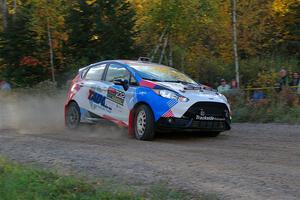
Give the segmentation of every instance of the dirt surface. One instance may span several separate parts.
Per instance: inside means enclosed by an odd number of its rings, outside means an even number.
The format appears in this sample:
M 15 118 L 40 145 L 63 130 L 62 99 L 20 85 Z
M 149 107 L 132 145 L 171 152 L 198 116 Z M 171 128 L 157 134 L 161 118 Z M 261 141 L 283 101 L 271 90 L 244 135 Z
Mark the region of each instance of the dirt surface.
M 191 192 L 195 194 L 206 193 L 216 193 L 222 199 L 300 199 L 300 125 L 252 124 L 234 124 L 232 131 L 224 133 L 216 138 L 208 138 L 193 134 L 162 134 L 152 142 L 143 142 L 128 138 L 125 131 L 109 125 L 84 129 L 74 132 L 68 132 L 64 130 L 53 132 L 47 132 L 47 130 L 32 131 L 8 129 L 0 129 L 0 154 L 21 162 L 27 162 L 64 171 L 71 171 L 92 177 L 111 177 L 129 184 L 142 187 L 158 181 L 166 181 L 171 185 Z

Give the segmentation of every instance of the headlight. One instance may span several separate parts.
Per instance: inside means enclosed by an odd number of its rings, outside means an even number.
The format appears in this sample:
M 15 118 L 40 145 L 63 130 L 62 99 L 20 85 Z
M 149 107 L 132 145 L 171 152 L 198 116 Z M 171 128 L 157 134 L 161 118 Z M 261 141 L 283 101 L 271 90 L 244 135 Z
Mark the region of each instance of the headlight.
M 154 89 L 154 92 L 159 95 L 165 98 L 177 100 L 176 101 L 186 102 L 190 100 L 189 99 L 174 92 L 169 90 L 164 90 Z

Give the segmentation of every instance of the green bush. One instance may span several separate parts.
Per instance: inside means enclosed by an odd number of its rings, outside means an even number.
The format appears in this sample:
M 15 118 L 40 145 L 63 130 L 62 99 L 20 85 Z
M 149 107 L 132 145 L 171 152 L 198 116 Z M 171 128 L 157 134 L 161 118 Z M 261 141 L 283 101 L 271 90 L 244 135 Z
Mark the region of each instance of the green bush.
M 266 98 L 255 102 L 252 100 L 250 95 L 243 93 L 233 96 L 228 97 L 231 103 L 233 114 L 233 122 L 256 122 L 267 123 L 271 122 L 282 123 L 300 123 L 300 112 L 299 97 L 295 95 L 289 91 L 283 91 L 279 93 L 272 91 L 265 91 Z

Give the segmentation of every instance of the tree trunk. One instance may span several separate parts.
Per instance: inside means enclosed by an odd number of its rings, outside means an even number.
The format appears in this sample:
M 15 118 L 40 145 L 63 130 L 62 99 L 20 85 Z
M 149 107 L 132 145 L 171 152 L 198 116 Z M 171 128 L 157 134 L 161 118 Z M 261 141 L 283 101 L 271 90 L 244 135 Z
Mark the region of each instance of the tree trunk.
M 17 1 L 15 0 L 13 0 L 13 7 L 14 11 L 13 18 L 13 22 L 15 22 L 17 13 Z
M 168 43 L 168 35 L 164 40 L 164 42 L 163 49 L 162 49 L 159 61 L 159 64 L 161 64 L 163 59 L 165 55 L 165 51 Z
M 237 8 L 237 0 L 232 0 L 232 13 L 233 31 L 233 47 L 234 55 L 235 69 L 237 85 L 238 89 L 240 86 L 239 69 L 238 51 L 237 42 L 237 12 L 236 14 Z
M 184 72 L 185 71 L 184 66 L 184 54 L 181 54 L 181 71 Z
M 3 24 L 3 29 L 5 30 L 7 28 L 8 24 L 8 20 L 7 17 L 8 19 L 7 14 L 7 1 L 6 0 L 2 0 L 2 10 Z
M 168 61 L 169 65 L 169 66 L 173 66 L 173 54 L 171 42 L 169 39 L 169 63 Z
M 151 62 L 154 60 L 155 56 L 157 53 L 161 45 L 163 39 L 166 33 L 167 29 L 168 28 L 165 28 L 160 37 L 159 40 L 158 44 L 157 44 L 155 49 L 150 59 Z
M 55 83 L 56 80 L 55 79 L 54 61 L 54 55 L 53 51 L 52 38 L 50 26 L 49 19 L 47 16 L 47 29 L 48 41 L 49 47 L 50 63 L 52 77 L 52 81 Z

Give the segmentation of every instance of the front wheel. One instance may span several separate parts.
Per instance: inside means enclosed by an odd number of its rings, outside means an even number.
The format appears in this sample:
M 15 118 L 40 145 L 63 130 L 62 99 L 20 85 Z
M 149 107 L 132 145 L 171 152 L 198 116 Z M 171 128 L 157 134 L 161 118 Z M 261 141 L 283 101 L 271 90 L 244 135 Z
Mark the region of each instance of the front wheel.
M 71 129 L 75 129 L 78 128 L 78 127 L 80 123 L 80 111 L 79 107 L 76 102 L 72 102 L 67 106 L 66 115 L 66 126 Z
M 134 131 L 136 139 L 141 140 L 153 140 L 155 133 L 155 128 L 154 119 L 152 111 L 149 107 L 145 105 L 140 105 L 136 110 L 134 120 Z

